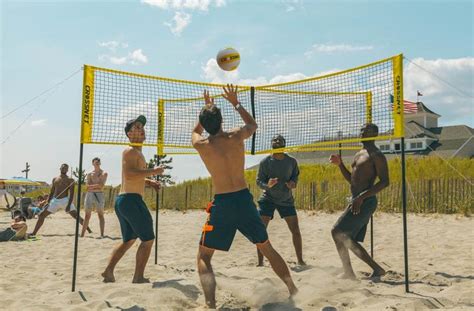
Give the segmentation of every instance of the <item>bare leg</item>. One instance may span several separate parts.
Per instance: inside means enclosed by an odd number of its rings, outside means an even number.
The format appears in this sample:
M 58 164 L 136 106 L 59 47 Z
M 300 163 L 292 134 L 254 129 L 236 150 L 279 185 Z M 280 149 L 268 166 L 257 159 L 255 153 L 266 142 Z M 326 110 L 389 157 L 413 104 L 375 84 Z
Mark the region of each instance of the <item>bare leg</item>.
M 257 244 L 258 248 L 261 252 L 269 261 L 274 271 L 287 286 L 291 296 L 295 295 L 298 291 L 292 279 L 288 268 L 285 262 L 278 252 L 274 249 L 269 241 L 261 244 Z
M 103 281 L 107 283 L 108 282 L 115 282 L 114 271 L 116 265 L 130 247 L 134 244 L 135 240 L 135 239 L 129 241 L 120 243 L 113 249 L 111 257 L 107 266 L 104 271 L 101 275 L 104 277 Z
M 351 264 L 348 248 L 347 241 L 350 239 L 345 234 L 340 231 L 336 229 L 332 229 L 331 233 L 334 241 L 336 245 L 337 250 L 343 265 L 344 273 L 340 278 L 356 279 L 356 277 Z
M 70 211 L 69 213 L 75 220 L 77 216 L 78 216 L 76 211 L 74 210 Z M 81 225 L 84 226 L 84 220 L 79 215 L 79 220 Z M 92 231 L 87 225 L 86 229 L 87 228 L 88 233 L 92 233 Z
M 44 220 L 48 215 L 52 214 L 52 213 L 46 210 L 45 210 L 39 214 L 37 222 L 34 229 L 32 233 L 32 235 L 36 235 L 39 230 L 42 226 L 44 222 Z
M 155 239 L 147 241 L 142 241 L 137 251 L 136 256 L 136 264 L 134 276 L 132 282 L 133 283 L 149 283 L 149 279 L 144 278 L 144 271 L 150 255 L 154 240 Z
M 216 308 L 215 294 L 216 288 L 216 282 L 215 278 L 211 264 L 211 261 L 214 251 L 213 249 L 210 249 L 200 245 L 197 257 L 197 261 L 198 271 L 202 287 L 204 292 L 206 304 L 209 308 Z
M 373 270 L 371 277 L 376 277 L 385 275 L 386 271 L 372 259 L 365 249 L 364 249 L 360 243 L 351 239 L 347 239 L 349 240 L 347 243 L 350 250 L 358 257 L 372 268 Z
M 105 225 L 104 213 L 102 209 L 101 211 L 100 208 L 97 212 L 99 220 L 100 225 L 100 229 L 101 237 L 104 237 Z
M 295 216 L 291 216 L 287 217 L 284 218 L 292 234 L 292 238 L 299 266 L 300 265 L 306 265 L 306 264 L 303 259 L 302 250 L 302 238 L 300 230 L 298 220 L 298 218 L 295 214 Z
M 259 267 L 263 266 L 264 255 L 263 257 L 263 255 L 257 247 L 257 251 L 258 261 L 257 267 Z M 267 228 L 269 223 L 272 218 L 268 216 L 261 216 L 261 218 L 266 228 Z
M 84 237 L 85 235 L 86 228 L 88 227 L 89 221 L 91 217 L 91 211 L 90 209 L 86 209 L 84 221 L 82 228 L 81 237 Z

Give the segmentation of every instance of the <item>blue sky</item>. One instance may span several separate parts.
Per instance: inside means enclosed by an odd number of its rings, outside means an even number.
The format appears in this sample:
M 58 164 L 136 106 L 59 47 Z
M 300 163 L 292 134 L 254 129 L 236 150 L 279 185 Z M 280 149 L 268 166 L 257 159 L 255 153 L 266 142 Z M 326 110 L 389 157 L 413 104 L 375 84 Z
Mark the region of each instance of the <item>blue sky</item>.
M 234 81 L 263 83 L 289 80 L 317 75 L 324 72 L 349 68 L 401 53 L 426 69 L 456 86 L 459 90 L 451 88 L 412 65 L 405 63 L 405 99 L 416 100 L 416 89 L 424 93 L 423 102 L 442 115 L 440 125 L 461 124 L 473 125 L 473 1 L 293 1 L 165 0 L 145 1 L 51 1 L 45 2 L 1 1 L 1 112 L 2 116 L 65 78 L 87 64 L 180 79 L 214 82 Z M 74 167 L 78 164 L 80 114 L 82 75 L 81 71 L 64 84 L 1 120 L 1 155 L 0 178 L 20 175 L 26 161 L 33 167 L 30 175 L 33 179 L 50 181 L 58 172 L 60 164 L 65 162 Z M 120 184 L 120 154 L 123 147 L 85 146 L 85 168 L 90 169 L 90 159 L 97 155 L 103 158 L 103 167 L 110 172 L 110 183 Z M 208 175 L 198 156 L 175 157 L 173 174 L 178 181 Z M 225 75 L 216 66 L 214 58 L 219 49 L 230 45 L 240 51 L 242 61 L 237 72 Z M 247 164 L 254 165 L 260 158 L 248 157 Z M 146 157 L 151 157 L 154 149 L 145 150 Z

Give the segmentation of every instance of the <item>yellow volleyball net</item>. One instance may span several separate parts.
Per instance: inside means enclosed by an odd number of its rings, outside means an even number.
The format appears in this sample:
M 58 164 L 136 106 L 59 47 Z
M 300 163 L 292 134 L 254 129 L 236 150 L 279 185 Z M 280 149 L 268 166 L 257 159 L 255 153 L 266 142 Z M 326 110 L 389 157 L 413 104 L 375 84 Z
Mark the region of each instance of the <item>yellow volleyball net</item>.
M 286 137 L 287 145 L 284 151 L 298 152 L 340 149 L 354 149 L 361 140 L 359 134 L 362 125 L 369 122 L 374 123 L 379 127 L 379 140 L 403 137 L 403 81 L 402 54 L 366 65 L 326 75 L 288 83 L 260 86 L 239 86 L 239 101 L 255 118 L 259 126 L 254 136 L 245 142 L 247 154 L 261 154 L 271 152 L 270 140 L 276 133 Z M 84 76 L 81 133 L 81 143 L 125 145 L 129 144 L 124 128 L 127 121 L 141 115 L 147 117 L 145 146 L 156 146 L 158 154 L 191 154 L 196 152 L 191 145 L 191 133 L 198 119 L 199 113 L 204 104 L 203 93 L 207 89 L 222 111 L 225 130 L 244 125 L 239 115 L 221 95 L 223 85 L 172 79 L 95 67 L 85 65 Z

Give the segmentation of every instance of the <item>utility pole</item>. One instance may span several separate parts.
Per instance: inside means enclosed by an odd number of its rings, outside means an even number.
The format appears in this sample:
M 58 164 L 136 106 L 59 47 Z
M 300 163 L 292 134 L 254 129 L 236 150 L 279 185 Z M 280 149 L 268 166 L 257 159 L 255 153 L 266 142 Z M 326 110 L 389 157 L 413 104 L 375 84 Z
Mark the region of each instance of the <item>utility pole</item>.
M 25 170 L 22 170 L 22 172 L 24 172 L 26 176 L 26 179 L 28 179 L 28 173 L 30 170 L 30 164 L 29 166 L 28 162 L 26 162 L 26 166 Z

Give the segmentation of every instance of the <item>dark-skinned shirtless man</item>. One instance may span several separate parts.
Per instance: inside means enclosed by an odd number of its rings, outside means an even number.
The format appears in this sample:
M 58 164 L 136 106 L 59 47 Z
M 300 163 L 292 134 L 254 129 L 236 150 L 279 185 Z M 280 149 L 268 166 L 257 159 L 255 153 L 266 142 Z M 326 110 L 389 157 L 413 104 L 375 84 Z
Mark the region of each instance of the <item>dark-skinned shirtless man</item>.
M 47 207 L 39 214 L 38 219 L 33 232 L 32 231 L 32 236 L 36 235 L 39 230 L 42 226 L 46 217 L 50 215 L 55 213 L 60 210 L 63 209 L 68 213 L 74 218 L 78 217 L 82 226 L 84 220 L 79 216 L 77 214 L 75 207 L 73 203 L 74 195 L 74 188 L 75 182 L 72 178 L 67 175 L 69 168 L 68 164 L 62 164 L 60 168 L 60 175 L 52 179 L 52 185 L 48 201 Z M 88 233 L 92 232 L 87 226 Z
M 378 277 L 385 274 L 385 270 L 371 258 L 367 252 L 360 243 L 363 242 L 367 229 L 367 225 L 377 206 L 376 194 L 389 185 L 389 177 L 387 164 L 387 160 L 383 154 L 376 146 L 373 140 L 366 140 L 367 138 L 376 137 L 378 134 L 378 127 L 374 124 L 369 123 L 362 126 L 360 136 L 363 140 L 363 147 L 355 156 L 352 165 L 352 171 L 351 172 L 346 168 L 339 155 L 331 155 L 330 162 L 338 166 L 343 176 L 350 184 L 351 192 L 352 196 L 351 201 L 343 213 L 334 226 L 331 233 L 343 265 L 344 273 L 340 276 L 343 278 L 355 279 L 356 277 L 352 268 L 348 250 L 350 249 L 353 253 L 373 269 L 372 277 Z M 378 177 L 378 183 L 375 182 Z

